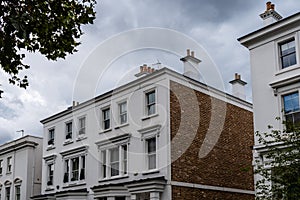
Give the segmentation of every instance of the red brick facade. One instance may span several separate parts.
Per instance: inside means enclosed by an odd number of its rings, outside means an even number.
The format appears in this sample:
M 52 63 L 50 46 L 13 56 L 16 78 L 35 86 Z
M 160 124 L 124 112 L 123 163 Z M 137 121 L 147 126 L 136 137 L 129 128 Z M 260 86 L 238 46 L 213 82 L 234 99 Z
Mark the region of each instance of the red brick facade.
M 172 163 L 171 167 L 172 175 L 172 181 L 198 184 L 254 191 L 252 163 L 252 149 L 254 137 L 253 122 L 253 116 L 252 112 L 246 110 L 191 89 L 180 84 L 171 81 L 170 107 L 171 123 L 171 136 L 172 140 L 181 135 L 186 139 L 172 143 L 171 148 Z M 196 189 L 185 187 L 172 186 L 172 199 L 223 199 L 246 199 L 254 199 L 254 195 L 250 195 L 235 193 Z M 212 149 L 207 156 L 203 158 L 199 158 L 199 151 L 202 145 L 208 129 L 217 132 L 220 127 L 221 134 L 214 147 L 212 142 Z M 187 150 L 182 152 L 182 147 L 188 140 L 192 141 Z M 193 122 L 195 114 L 199 115 L 200 120 L 197 127 Z M 175 155 L 181 155 L 177 160 Z M 213 114 L 214 120 L 210 121 Z M 221 122 L 224 121 L 224 126 Z

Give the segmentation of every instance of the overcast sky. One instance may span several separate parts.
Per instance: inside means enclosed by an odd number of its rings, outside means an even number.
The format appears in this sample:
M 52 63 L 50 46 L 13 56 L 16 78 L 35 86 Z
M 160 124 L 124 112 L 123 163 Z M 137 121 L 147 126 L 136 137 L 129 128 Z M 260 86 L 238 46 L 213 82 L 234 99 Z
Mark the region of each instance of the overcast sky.
M 25 90 L 7 84 L 6 76 L 1 72 L 0 77 L 2 88 L 5 92 L 0 100 L 0 143 L 19 137 L 21 134 L 15 131 L 25 130 L 25 134 L 42 136 L 43 132 L 40 120 L 45 118 L 65 109 L 71 105 L 74 97 L 74 86 L 79 72 L 88 57 L 96 48 L 109 38 L 128 30 L 147 27 L 155 27 L 171 29 L 181 33 L 195 40 L 208 54 L 220 73 L 224 86 L 224 90 L 230 93 L 230 87 L 228 83 L 232 79 L 235 72 L 241 73 L 242 77 L 248 84 L 246 88 L 248 101 L 252 102 L 249 56 L 248 50 L 238 43 L 237 38 L 262 27 L 262 21 L 259 16 L 265 9 L 266 0 L 253 0 L 249 1 L 241 0 L 147 0 L 140 1 L 135 0 L 102 0 L 97 3 L 97 18 L 94 24 L 83 28 L 85 34 L 81 39 L 82 45 L 78 48 L 79 52 L 73 55 L 69 55 L 66 59 L 55 62 L 49 61 L 38 54 L 27 54 L 26 62 L 32 66 L 26 73 L 29 78 L 30 87 Z M 98 82 L 97 89 L 93 92 L 94 96 L 112 88 L 129 80 L 143 63 L 154 64 L 159 60 L 162 64 L 179 72 L 183 70 L 178 55 L 174 55 L 161 51 L 148 49 L 134 52 L 118 57 L 111 64 L 109 69 Z M 275 0 L 271 3 L 276 3 L 276 9 L 284 18 L 300 11 L 300 0 Z M 95 62 L 95 66 L 100 65 L 101 60 Z M 196 52 L 196 56 L 201 59 L 201 55 Z M 90 84 L 87 77 L 86 84 Z M 92 98 L 92 96 L 84 98 Z

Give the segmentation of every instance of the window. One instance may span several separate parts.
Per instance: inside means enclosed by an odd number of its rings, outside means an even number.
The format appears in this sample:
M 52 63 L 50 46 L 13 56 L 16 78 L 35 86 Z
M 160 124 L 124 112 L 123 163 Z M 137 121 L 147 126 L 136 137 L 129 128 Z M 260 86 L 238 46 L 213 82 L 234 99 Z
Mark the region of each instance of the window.
M 299 94 L 298 92 L 294 92 L 283 96 L 284 110 L 287 131 L 290 132 L 293 125 L 298 126 L 300 125 L 300 117 L 299 98 Z
M 103 109 L 102 112 L 103 125 L 103 129 L 105 130 L 110 128 L 110 108 L 105 108 L 107 109 Z
M 10 200 L 10 190 L 11 188 L 10 187 L 6 187 L 5 192 L 6 192 L 5 197 L 6 200 Z
M 64 177 L 63 182 L 65 183 L 77 181 L 86 179 L 85 178 L 85 156 L 84 155 L 80 156 L 79 156 L 71 158 L 65 160 L 64 169 L 65 169 L 64 173 Z
M 67 122 L 66 125 L 66 139 L 72 139 L 72 122 Z
M 15 200 L 21 200 L 21 190 L 19 189 L 21 189 L 20 186 L 21 185 L 17 185 L 16 187 L 15 185 Z
M 54 164 L 52 163 L 50 164 L 48 164 L 48 170 L 47 174 L 48 172 L 47 177 L 47 186 L 52 186 L 53 184 L 54 169 Z
M 151 115 L 155 114 L 156 111 L 155 106 L 156 103 L 155 100 L 156 102 L 155 97 L 156 99 L 155 95 L 155 91 L 151 91 L 151 92 L 146 93 L 146 113 L 147 115 Z
M 7 160 L 7 173 L 11 173 L 12 169 L 12 157 L 8 157 Z
M 79 117 L 79 135 L 81 135 L 85 134 L 86 122 L 86 118 L 85 117 L 81 117 L 80 119 Z
M 108 178 L 116 176 L 125 175 L 128 173 L 127 154 L 128 153 L 127 148 L 127 144 L 126 144 L 116 147 L 104 150 L 101 151 L 101 178 Z
M 283 43 L 279 44 L 280 49 L 280 53 L 281 65 L 282 69 L 296 64 L 296 51 L 295 44 L 295 40 L 294 38 L 292 39 L 287 41 Z
M 0 175 L 2 175 L 3 171 L 3 160 L 0 160 Z
M 156 167 L 156 138 L 151 138 L 146 140 L 147 156 L 148 168 L 149 170 L 157 168 Z
M 122 102 L 124 103 L 120 103 L 119 106 L 119 122 L 120 124 L 124 124 L 127 123 L 127 102 Z
M 48 145 L 54 145 L 55 130 L 54 128 L 50 129 L 49 128 L 48 137 Z

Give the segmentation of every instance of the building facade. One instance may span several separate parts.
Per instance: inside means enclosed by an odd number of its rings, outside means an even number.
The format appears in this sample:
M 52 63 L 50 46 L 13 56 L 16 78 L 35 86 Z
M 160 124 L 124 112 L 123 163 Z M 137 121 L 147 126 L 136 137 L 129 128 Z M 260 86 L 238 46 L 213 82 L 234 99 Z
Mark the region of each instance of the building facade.
M 23 137 L 1 145 L 0 148 L 0 200 L 23 200 L 28 199 L 32 196 L 40 194 L 41 190 L 42 166 L 42 138 L 37 137 L 33 136 L 25 136 Z
M 192 68 L 187 68 L 188 64 L 199 64 L 200 60 L 188 51 L 188 55 L 181 59 L 184 63 L 185 69 L 185 76 L 167 68 L 155 70 L 145 65 L 141 67 L 136 80 L 80 104 L 75 102 L 68 109 L 42 120 L 44 128 L 44 133 L 42 194 L 32 199 L 69 199 L 132 200 L 233 199 L 254 199 L 252 164 L 253 127 L 252 118 L 252 105 L 243 100 L 210 87 L 194 79 L 198 77 L 197 72 Z
M 268 1 L 266 11 L 260 15 L 262 18 L 265 26 L 264 27 L 238 39 L 242 45 L 249 49 L 250 53 L 253 101 L 254 121 L 254 130 L 262 133 L 269 132 L 268 125 L 273 126 L 275 130 L 285 130 L 289 133 L 289 127 L 285 125 L 281 122 L 286 121 L 297 125 L 300 121 L 299 95 L 300 83 L 300 53 L 300 12 L 283 19 L 275 10 L 274 6 Z M 255 137 L 254 154 L 254 159 L 264 161 L 263 155 L 267 150 L 264 146 L 260 144 L 257 137 Z M 259 176 L 256 176 L 255 180 L 259 180 Z

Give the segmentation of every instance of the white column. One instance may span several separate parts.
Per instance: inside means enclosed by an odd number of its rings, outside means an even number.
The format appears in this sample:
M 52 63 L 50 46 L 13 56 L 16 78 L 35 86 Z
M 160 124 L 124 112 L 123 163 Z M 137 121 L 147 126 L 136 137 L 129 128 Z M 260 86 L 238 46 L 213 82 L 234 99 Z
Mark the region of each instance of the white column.
M 131 194 L 131 200 L 136 200 L 137 199 L 136 194 Z
M 160 200 L 160 193 L 158 192 L 150 192 L 150 200 Z

